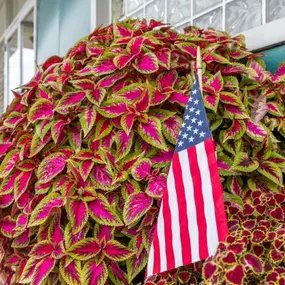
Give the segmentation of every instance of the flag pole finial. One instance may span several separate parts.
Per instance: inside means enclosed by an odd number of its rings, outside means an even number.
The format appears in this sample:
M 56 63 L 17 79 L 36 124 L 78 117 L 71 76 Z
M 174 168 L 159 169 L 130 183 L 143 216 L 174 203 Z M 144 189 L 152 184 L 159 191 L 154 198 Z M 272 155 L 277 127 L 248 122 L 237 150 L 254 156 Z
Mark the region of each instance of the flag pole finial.
M 196 64 L 197 72 L 199 83 L 200 89 L 202 93 L 202 91 L 202 64 L 202 60 L 200 46 L 198 46 L 197 49 L 197 53 Z

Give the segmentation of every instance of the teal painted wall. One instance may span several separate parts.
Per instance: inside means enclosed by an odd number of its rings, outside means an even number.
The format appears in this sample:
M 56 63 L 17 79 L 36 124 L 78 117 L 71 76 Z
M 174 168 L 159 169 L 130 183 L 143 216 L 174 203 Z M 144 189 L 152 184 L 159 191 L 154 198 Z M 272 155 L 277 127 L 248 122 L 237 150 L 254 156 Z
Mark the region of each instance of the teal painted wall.
M 262 59 L 264 59 L 266 64 L 266 68 L 267 70 L 272 72 L 274 74 L 278 67 L 281 62 L 285 61 L 285 45 L 280 45 L 282 46 L 275 47 L 261 52 L 265 54 L 265 57 Z
M 37 60 L 38 64 L 43 63 L 49 56 L 56 55 L 62 56 L 81 38 L 89 34 L 90 32 L 90 0 L 38 0 L 37 21 Z

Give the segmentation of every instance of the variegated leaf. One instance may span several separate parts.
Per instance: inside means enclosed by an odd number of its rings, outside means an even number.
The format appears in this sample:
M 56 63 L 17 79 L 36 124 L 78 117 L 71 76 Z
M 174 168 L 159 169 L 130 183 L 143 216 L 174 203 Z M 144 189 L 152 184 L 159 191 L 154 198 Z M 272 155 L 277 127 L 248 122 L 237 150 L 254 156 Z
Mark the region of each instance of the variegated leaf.
M 86 94 L 84 91 L 80 91 L 78 92 L 74 92 L 66 93 L 59 101 L 56 106 L 56 111 L 64 115 L 68 113 L 69 113 L 70 109 L 79 105 L 84 98 L 85 98 Z
M 134 253 L 134 251 L 122 245 L 122 244 L 115 240 L 111 240 L 107 242 L 106 245 L 103 250 L 105 256 L 112 260 L 117 261 L 123 261 L 127 259 L 133 255 Z
M 162 130 L 163 134 L 168 141 L 173 144 L 176 145 L 178 138 L 180 130 L 182 124 L 182 120 L 180 117 L 176 116 L 172 116 L 164 121 L 162 125 Z
M 283 181 L 283 177 L 282 173 L 280 169 L 277 165 L 272 162 L 268 161 L 262 161 L 259 166 L 257 170 L 259 172 L 266 177 L 278 185 L 282 185 Z
M 133 67 L 139 72 L 145 74 L 149 74 L 153 73 L 157 71 L 159 67 L 158 64 L 158 60 L 154 53 L 150 52 L 148 52 L 141 56 L 142 57 L 137 58 L 133 64 Z
M 51 193 L 42 200 L 41 201 L 35 208 L 32 212 L 29 222 L 29 227 L 39 225 L 43 223 L 49 218 L 51 214 L 53 209 L 58 208 L 63 206 L 63 201 L 61 197 L 58 193 Z
M 244 172 L 253 172 L 254 170 L 258 169 L 259 165 L 259 162 L 254 158 L 250 158 L 247 153 L 246 153 L 241 152 L 236 154 L 232 167 L 232 169 Z
M 160 121 L 156 118 L 154 117 L 150 117 L 152 118 L 149 118 L 147 123 L 143 123 L 141 122 L 138 126 L 138 133 L 142 138 L 143 140 L 152 145 L 158 148 L 163 150 L 167 150 L 167 147 L 161 132 L 161 125 Z
M 40 183 L 46 183 L 48 182 L 55 177 L 61 172 L 64 170 L 66 163 L 66 158 L 60 153 L 54 153 L 45 158 L 40 164 L 37 173 L 38 178 Z
M 72 229 L 74 234 L 78 233 L 85 225 L 87 223 L 88 217 L 88 207 L 86 202 L 80 200 L 76 201 L 74 200 L 70 200 L 69 203 L 67 203 L 66 207 L 68 216 L 71 223 Z
M 91 216 L 94 220 L 100 224 L 104 225 L 115 226 L 119 226 L 124 224 L 122 222 L 115 210 L 109 203 L 107 199 L 102 195 L 98 194 L 98 198 L 88 204 L 89 212 Z
M 97 264 L 95 260 L 92 260 L 85 263 L 82 269 L 82 275 L 81 273 L 82 279 L 81 277 L 82 283 L 80 284 L 89 285 L 102 285 L 106 284 L 106 282 L 108 275 L 108 270 L 106 264 L 103 262 L 99 264 Z
M 235 140 L 240 138 L 244 135 L 245 131 L 245 125 L 244 121 L 240 120 L 234 120 L 232 123 L 231 127 L 229 129 L 225 130 L 224 142 L 230 139 L 235 139 Z
M 151 206 L 153 201 L 151 197 L 150 197 L 144 193 L 134 193 L 128 197 L 125 203 L 123 211 L 123 215 L 124 221 L 126 225 L 129 225 L 137 221 L 149 210 Z
M 53 105 L 51 101 L 46 99 L 39 99 L 33 104 L 29 111 L 29 119 L 31 122 L 35 122 L 39 120 L 42 120 L 46 119 L 51 120 L 53 116 Z
M 148 259 L 148 253 L 144 248 L 139 255 L 138 257 L 135 255 L 131 257 L 131 258 L 127 260 L 127 265 L 128 281 L 131 283 L 133 279 L 137 276 L 137 274 L 141 272 L 142 269 L 146 266 Z
M 133 178 L 139 181 L 146 178 L 150 173 L 151 167 L 151 161 L 148 159 L 142 159 L 132 167 L 131 171 Z
M 84 134 L 84 137 L 86 137 L 92 128 L 95 122 L 96 118 L 96 110 L 94 106 L 90 106 L 92 107 L 86 107 L 84 111 L 84 112 L 81 113 L 79 121 Z
M 67 284 L 74 285 L 81 285 L 81 274 L 82 276 L 81 267 L 81 262 L 76 260 L 70 260 L 70 258 L 66 257 L 64 257 L 64 258 L 60 260 L 59 267 L 59 271 L 62 277 L 65 281 Z
M 86 238 L 72 245 L 68 250 L 68 254 L 75 259 L 78 260 L 84 261 L 96 256 L 100 251 L 101 249 L 99 245 L 97 240 L 94 238 Z
M 248 135 L 248 136 L 257 141 L 263 141 L 267 135 L 267 131 L 266 130 L 261 124 L 261 123 L 254 122 L 250 120 L 247 120 L 246 123 L 246 132 Z

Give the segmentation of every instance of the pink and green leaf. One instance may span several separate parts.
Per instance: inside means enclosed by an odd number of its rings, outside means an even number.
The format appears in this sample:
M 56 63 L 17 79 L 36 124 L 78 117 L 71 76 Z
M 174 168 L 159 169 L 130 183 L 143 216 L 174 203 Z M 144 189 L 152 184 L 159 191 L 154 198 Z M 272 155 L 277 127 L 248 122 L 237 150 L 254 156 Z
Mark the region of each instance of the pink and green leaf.
M 78 233 L 85 225 L 87 223 L 88 217 L 88 207 L 86 202 L 80 200 L 76 201 L 77 200 L 72 200 L 66 205 L 67 209 L 67 212 L 69 219 L 71 223 L 72 229 L 74 234 Z
M 29 120 L 34 123 L 35 122 L 39 120 L 41 120 L 48 119 L 48 120 L 52 119 L 53 115 L 53 105 L 51 101 L 46 99 L 39 99 L 33 104 L 29 111 Z
M 82 269 L 82 273 L 81 284 L 92 285 L 102 285 L 106 284 L 106 282 L 108 275 L 108 270 L 106 264 L 103 262 L 99 264 L 94 260 L 92 260 L 85 263 Z
M 139 72 L 143 74 L 149 74 L 153 73 L 157 71 L 159 67 L 158 64 L 158 60 L 154 53 L 150 52 L 148 52 L 141 56 L 142 57 L 137 58 L 133 64 L 133 67 Z
M 59 194 L 55 193 L 51 193 L 42 200 L 41 201 L 35 208 L 32 212 L 29 222 L 29 227 L 39 225 L 43 223 L 49 218 L 52 213 L 53 209 L 59 208 L 63 206 L 63 201 Z
M 115 210 L 109 203 L 107 199 L 102 195 L 98 193 L 98 198 L 88 204 L 89 212 L 90 216 L 97 222 L 100 224 L 104 225 L 113 226 L 121 226 L 122 222 Z
M 66 158 L 62 155 L 59 153 L 54 153 L 45 158 L 40 164 L 37 173 L 38 178 L 39 176 L 39 182 L 42 183 L 46 183 L 48 182 L 55 177 L 64 170 L 66 163 Z
M 126 225 L 129 225 L 137 221 L 149 210 L 152 205 L 153 201 L 151 197 L 144 193 L 135 193 L 128 196 L 128 197 L 125 203 L 123 211 L 123 218 Z
M 260 124 L 262 123 L 257 123 L 250 120 L 247 120 L 246 123 L 246 132 L 248 136 L 257 141 L 261 141 L 262 142 L 265 138 L 267 136 L 267 132 L 265 128 Z
M 85 261 L 94 257 L 99 253 L 101 249 L 99 244 L 97 240 L 94 238 L 86 238 L 72 245 L 68 250 L 68 254 L 73 258 L 76 260 Z
M 79 120 L 80 124 L 84 134 L 84 137 L 86 137 L 91 130 L 94 125 L 96 118 L 96 111 L 95 107 L 91 106 L 90 107 L 86 107 L 86 109 L 81 114 Z
M 106 245 L 103 250 L 105 256 L 110 259 L 114 261 L 123 261 L 131 257 L 134 253 L 134 251 L 123 245 L 117 241 L 115 240 L 111 240 L 107 242 Z
M 177 116 L 172 116 L 164 121 L 162 125 L 162 130 L 163 134 L 168 141 L 173 144 L 176 145 L 178 138 L 182 122 L 181 118 Z
M 167 147 L 164 139 L 162 134 L 161 125 L 160 121 L 156 118 L 154 117 L 150 117 L 152 118 L 149 118 L 147 123 L 143 123 L 141 122 L 138 126 L 138 133 L 144 141 L 145 141 L 153 146 L 163 150 L 167 150 Z

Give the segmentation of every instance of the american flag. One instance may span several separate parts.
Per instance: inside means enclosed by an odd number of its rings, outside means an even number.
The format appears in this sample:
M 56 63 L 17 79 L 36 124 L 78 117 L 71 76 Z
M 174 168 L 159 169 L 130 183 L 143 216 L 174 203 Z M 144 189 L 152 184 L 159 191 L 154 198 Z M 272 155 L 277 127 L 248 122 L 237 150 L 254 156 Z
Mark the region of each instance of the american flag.
M 167 182 L 167 188 L 164 193 L 158 218 L 157 225 L 154 235 L 149 255 L 146 277 L 205 259 L 210 256 L 215 254 L 220 240 L 223 241 L 227 235 L 228 231 L 224 205 L 222 189 L 217 166 L 214 143 L 212 137 L 203 103 L 202 95 L 199 86 L 198 80 L 196 75 L 192 91 L 185 111 L 184 118 L 168 175 Z

